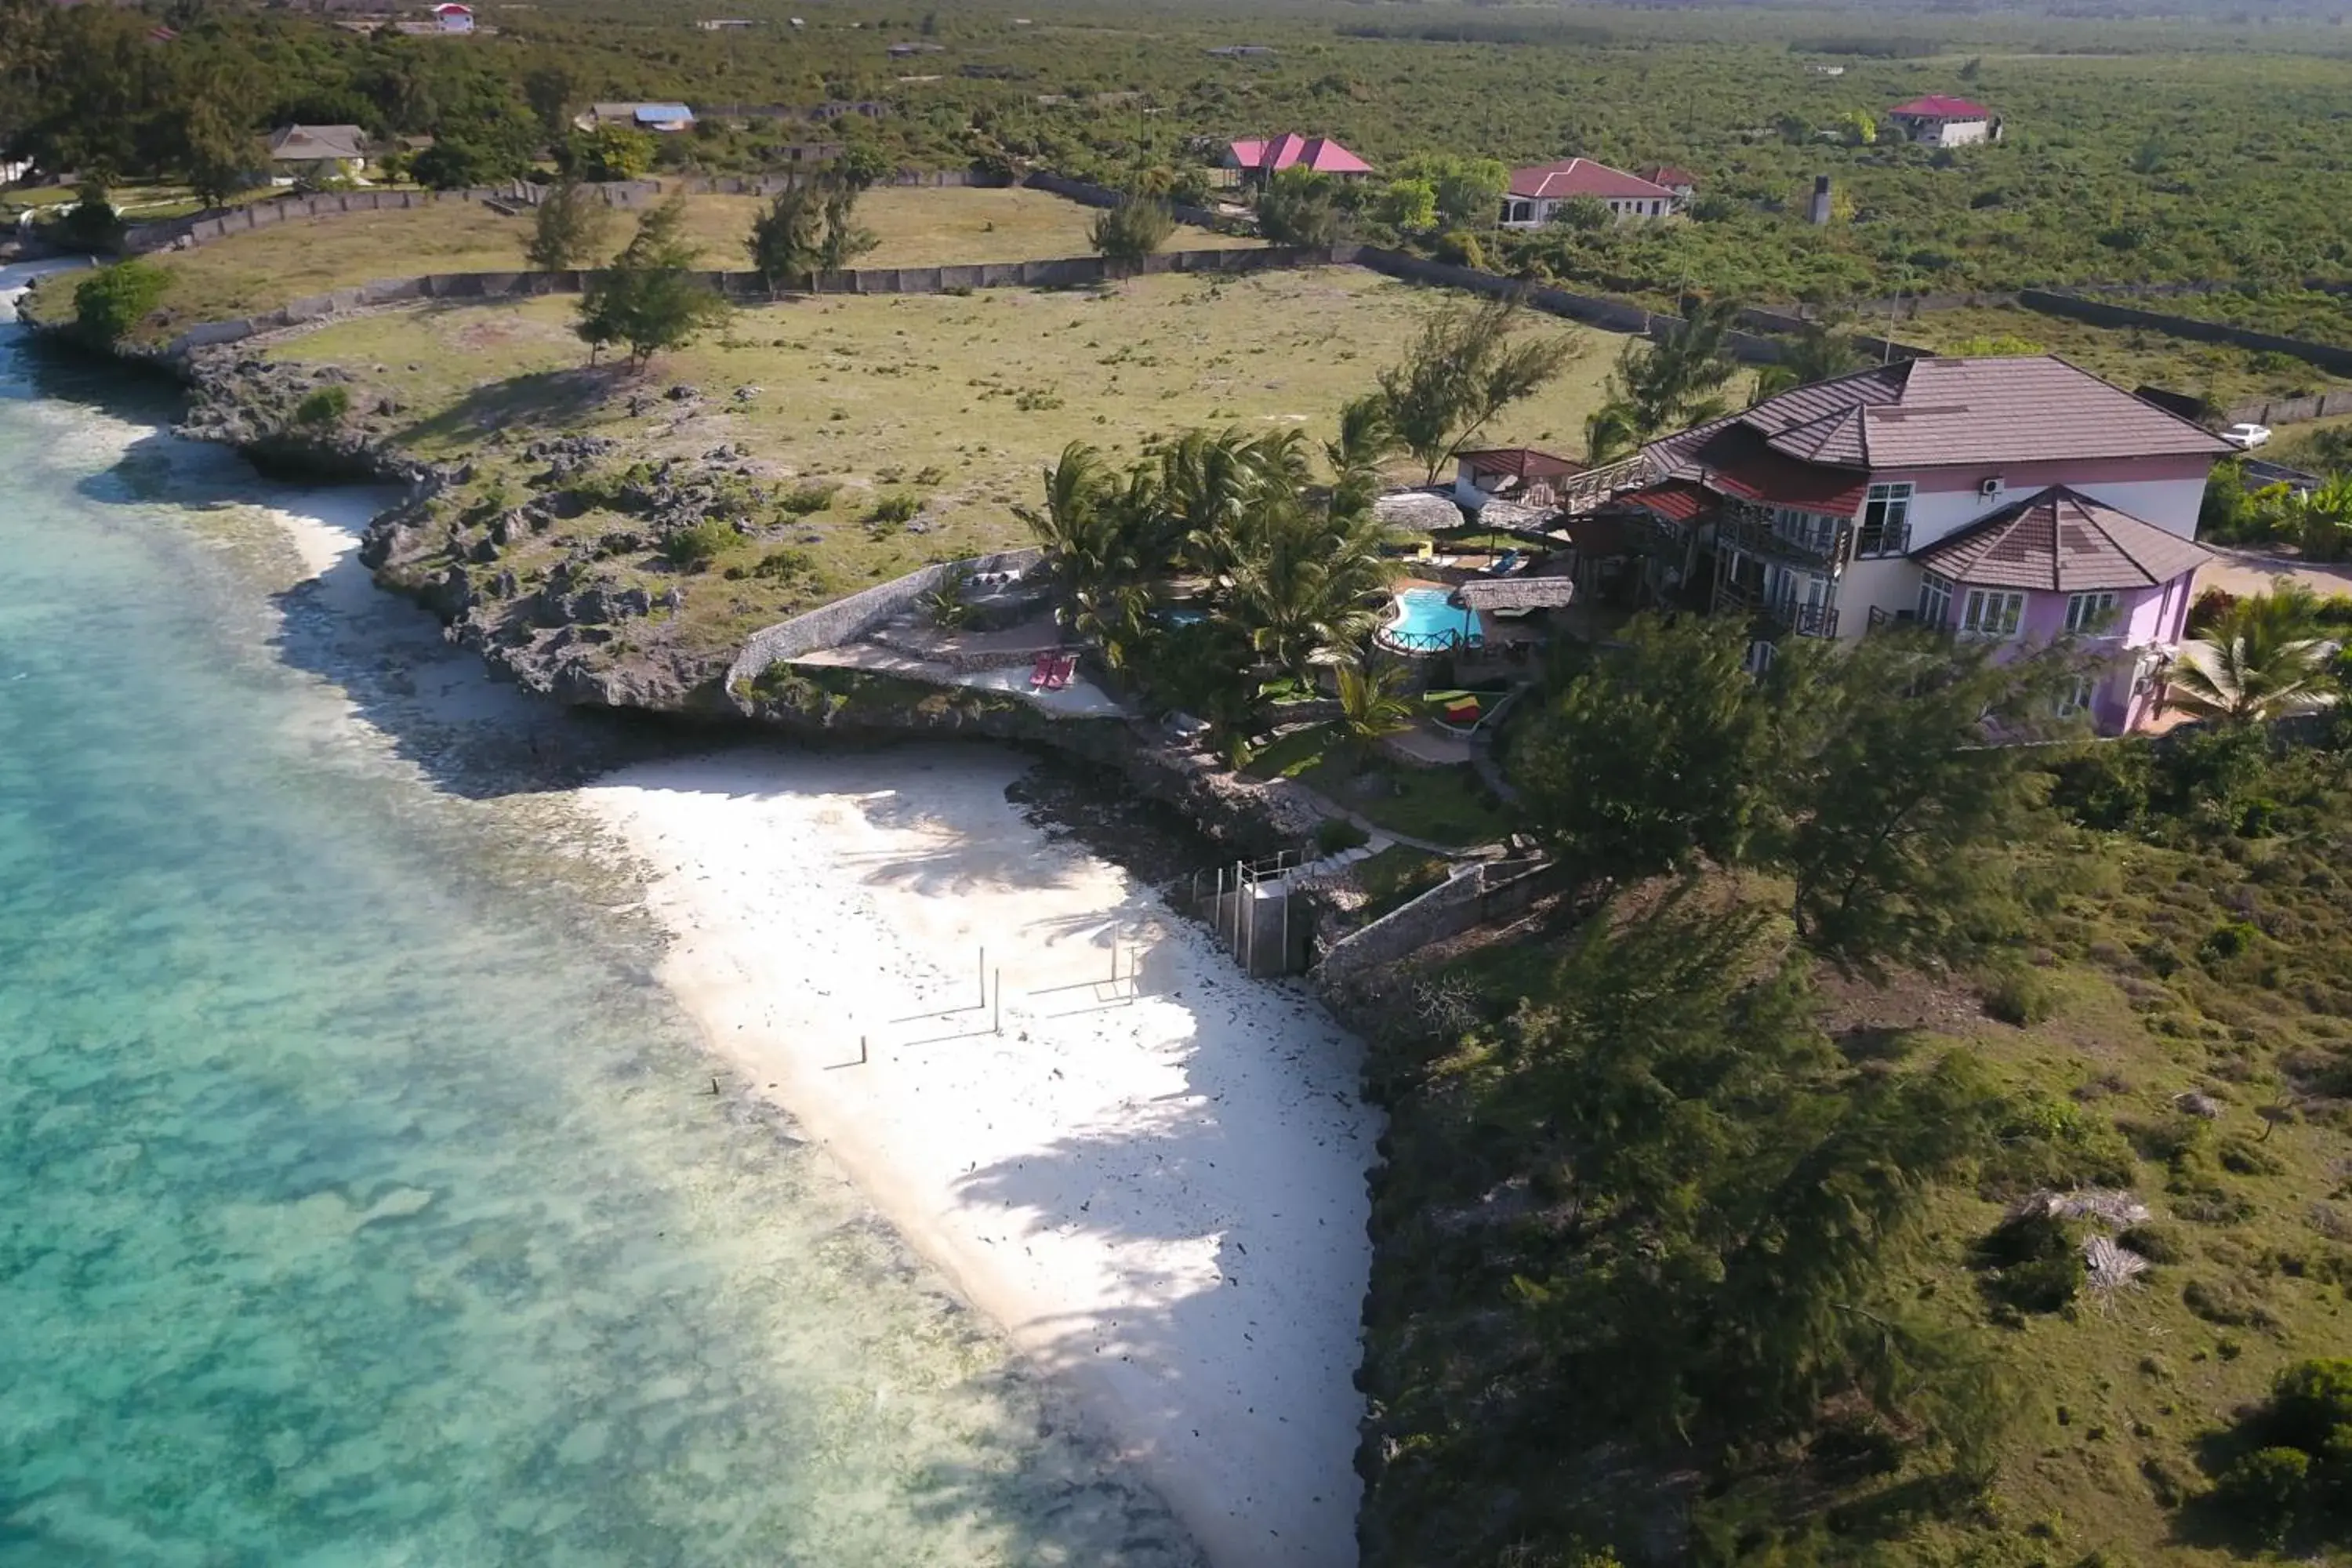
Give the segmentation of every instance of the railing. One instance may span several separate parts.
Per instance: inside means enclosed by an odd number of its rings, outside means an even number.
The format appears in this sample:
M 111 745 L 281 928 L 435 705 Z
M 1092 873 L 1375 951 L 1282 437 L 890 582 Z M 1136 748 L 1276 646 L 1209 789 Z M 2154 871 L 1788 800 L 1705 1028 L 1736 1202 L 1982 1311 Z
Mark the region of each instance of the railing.
M 1621 489 L 1634 488 L 1650 481 L 1654 475 L 1653 464 L 1647 453 L 1637 453 L 1631 458 L 1582 471 L 1554 481 L 1558 510 L 1570 512 L 1585 510 Z
M 1892 528 L 1882 526 L 1874 528 L 1865 522 L 1855 529 L 1853 555 L 1855 559 L 1877 559 L 1897 557 L 1906 554 L 1909 549 L 1910 530 L 1907 521 Z
M 1789 632 L 1806 637 L 1835 637 L 1840 614 L 1835 606 L 1798 602 L 1788 598 L 1768 598 L 1758 591 L 1727 581 L 1718 586 L 1717 608 L 1748 613 L 1761 624 L 1761 634 L 1769 637 Z
M 1378 642 L 1395 650 L 1412 653 L 1442 653 L 1457 649 L 1476 650 L 1484 647 L 1484 636 L 1454 629 L 1433 632 L 1406 631 L 1391 627 L 1381 627 L 1375 635 Z
M 1718 522 L 1717 540 L 1751 555 L 1789 561 L 1823 569 L 1834 566 L 1838 552 L 1834 538 L 1826 551 L 1792 539 L 1776 530 L 1768 519 L 1727 508 Z

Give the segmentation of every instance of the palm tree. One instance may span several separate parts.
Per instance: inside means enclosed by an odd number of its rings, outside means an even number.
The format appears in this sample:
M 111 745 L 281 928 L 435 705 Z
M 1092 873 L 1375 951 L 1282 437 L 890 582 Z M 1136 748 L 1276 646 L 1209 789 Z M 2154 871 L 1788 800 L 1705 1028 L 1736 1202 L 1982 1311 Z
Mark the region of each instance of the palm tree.
M 1370 514 L 1335 506 L 1336 492 L 1314 501 L 1301 492 L 1268 489 L 1251 509 L 1238 547 L 1233 586 L 1233 609 L 1257 651 L 1305 683 L 1314 665 L 1335 660 L 1369 634 L 1376 617 L 1374 600 L 1387 587 L 1389 567 L 1379 552 L 1381 527 Z
M 1162 564 L 1143 547 L 1150 542 L 1132 479 L 1125 489 L 1103 468 L 1097 450 L 1082 443 L 1071 443 L 1045 475 L 1045 505 L 1041 509 L 1015 509 L 1041 545 L 1060 601 L 1060 616 L 1073 632 L 1100 643 L 1107 662 L 1116 668 L 1125 662 L 1125 647 L 1139 628 L 1150 602 L 1149 582 Z
M 2237 601 L 2227 609 L 2201 639 L 2185 643 L 2170 672 L 2167 704 L 2192 715 L 2232 724 L 2257 722 L 2315 709 L 2333 700 L 2325 684 L 2329 644 L 2315 633 L 2313 595 L 2293 587 Z
M 1412 700 L 1404 689 L 1404 669 L 1394 661 L 1359 661 L 1339 665 L 1336 672 L 1342 722 L 1356 751 L 1362 756 L 1381 738 L 1411 729 L 1417 716 Z

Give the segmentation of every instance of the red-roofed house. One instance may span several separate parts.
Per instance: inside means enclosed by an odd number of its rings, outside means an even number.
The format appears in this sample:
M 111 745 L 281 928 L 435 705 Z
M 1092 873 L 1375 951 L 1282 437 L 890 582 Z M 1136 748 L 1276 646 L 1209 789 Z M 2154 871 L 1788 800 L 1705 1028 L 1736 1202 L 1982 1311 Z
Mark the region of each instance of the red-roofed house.
M 1718 611 L 1751 616 L 1760 643 L 1789 634 L 1852 638 L 1886 623 L 1920 622 L 1966 637 L 2029 643 L 2071 635 L 2110 657 L 2108 672 L 2076 694 L 2106 733 L 2132 728 L 2150 715 L 2161 672 L 2178 648 L 2204 550 L 2193 542 L 2207 474 L 2231 448 L 2210 433 L 2053 356 L 1901 361 L 1797 389 L 1646 447 L 1609 506 L 1680 531 L 1678 547 L 1659 553 Z
M 1589 198 L 1602 203 L 1616 218 L 1657 218 L 1670 214 L 1677 198 L 1673 189 L 1580 156 L 1557 163 L 1512 171 L 1500 220 L 1504 227 L 1536 228 L 1549 223 L 1569 202 Z
M 1231 142 L 1222 161 L 1223 168 L 1238 172 L 1243 180 L 1262 183 L 1275 172 L 1299 166 L 1337 179 L 1360 179 L 1374 173 L 1370 165 L 1332 139 L 1289 132 L 1272 139 L 1245 139 Z
M 1988 109 L 1969 100 L 1941 95 L 1928 95 L 1895 107 L 1887 114 L 1912 142 L 1936 146 L 1957 146 L 1998 139 L 1998 124 Z
M 1694 174 L 1676 165 L 1650 165 L 1638 171 L 1641 178 L 1672 192 L 1675 197 L 1677 208 L 1686 204 L 1695 195 L 1697 180 Z
M 430 9 L 437 30 L 444 33 L 460 34 L 472 32 L 475 25 L 474 12 L 467 5 L 451 2 L 436 5 Z
M 1584 463 L 1528 447 L 1515 447 L 1459 451 L 1454 493 L 1457 502 L 1477 510 L 1489 500 L 1498 498 L 1547 508 L 1555 503 L 1554 481 L 1584 471 Z

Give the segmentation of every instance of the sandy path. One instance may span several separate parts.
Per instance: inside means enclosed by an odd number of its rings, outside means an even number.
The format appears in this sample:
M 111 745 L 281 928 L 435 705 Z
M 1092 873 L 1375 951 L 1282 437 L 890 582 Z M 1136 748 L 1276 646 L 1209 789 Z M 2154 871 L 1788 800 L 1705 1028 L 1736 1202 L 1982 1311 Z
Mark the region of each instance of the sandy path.
M 831 1149 L 895 1223 L 1040 1362 L 1063 1373 L 1223 1567 L 1353 1563 L 1360 1310 L 1369 1264 L 1366 1186 L 1378 1120 L 1357 1100 L 1359 1047 L 1300 992 L 1251 982 L 1117 868 L 1028 825 L 1003 795 L 1024 764 L 1009 753 L 967 746 L 818 756 L 782 747 L 628 768 L 582 796 L 657 868 L 654 909 L 679 937 L 665 976 L 716 1042 Z M 978 948 L 1001 978 L 1002 1036 L 981 1005 Z

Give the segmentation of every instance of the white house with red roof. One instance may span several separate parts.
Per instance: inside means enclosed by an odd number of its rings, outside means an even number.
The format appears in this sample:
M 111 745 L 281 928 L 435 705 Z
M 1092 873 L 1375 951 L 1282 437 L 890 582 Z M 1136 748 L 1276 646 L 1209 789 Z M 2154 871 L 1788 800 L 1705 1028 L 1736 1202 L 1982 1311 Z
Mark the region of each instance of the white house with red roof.
M 2105 732 L 2121 732 L 2150 716 L 2160 675 L 2179 646 L 2199 567 L 2210 557 L 2194 540 L 2208 471 L 2232 449 L 2212 434 L 2053 356 L 1906 360 L 1801 388 L 1651 444 L 1632 465 L 1639 484 L 1614 495 L 1605 511 L 1643 518 L 1681 592 L 1717 612 L 1751 616 L 1764 642 L 1787 635 L 1852 638 L 1885 625 L 1919 622 L 1966 637 L 2029 643 L 2073 635 L 2110 658 L 2107 673 L 2077 694 Z
M 1366 177 L 1374 172 L 1371 165 L 1332 139 L 1290 132 L 1269 139 L 1243 139 L 1231 142 L 1220 163 L 1223 169 L 1237 173 L 1244 181 L 1262 182 L 1278 171 L 1297 167 L 1338 179 L 1349 180 Z
M 1935 146 L 1959 146 L 1998 139 L 1998 122 L 1986 107 L 1963 98 L 1931 94 L 1894 107 L 1887 113 L 1910 142 Z
M 1512 171 L 1502 207 L 1501 225 L 1512 228 L 1538 228 L 1553 221 L 1567 204 L 1584 198 L 1600 202 L 1618 220 L 1663 218 L 1673 211 L 1678 199 L 1675 190 L 1580 156 L 1556 163 Z
M 475 16 L 471 6 L 452 2 L 433 5 L 430 12 L 438 32 L 453 34 L 471 33 L 474 29 Z

